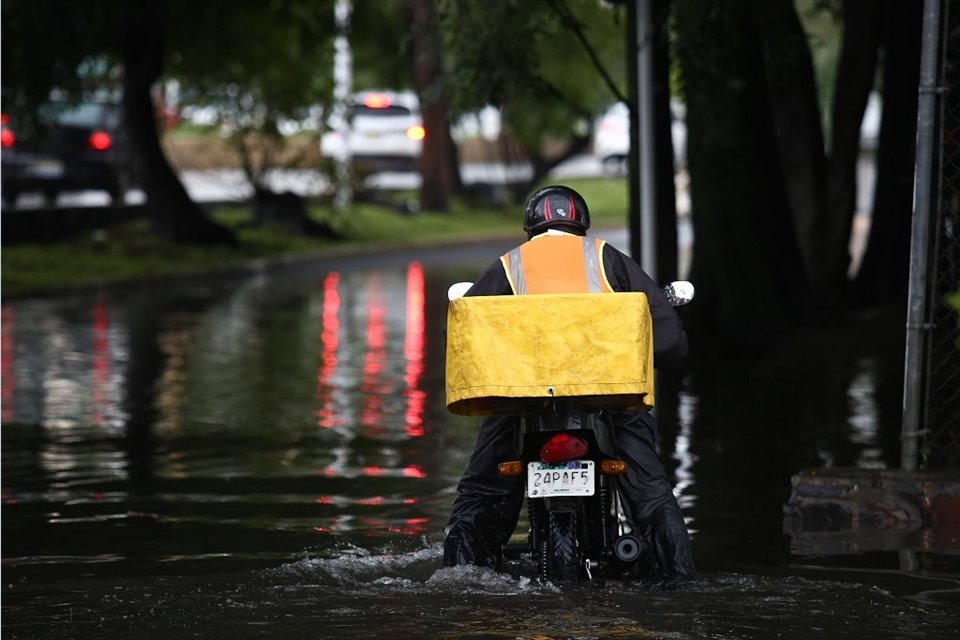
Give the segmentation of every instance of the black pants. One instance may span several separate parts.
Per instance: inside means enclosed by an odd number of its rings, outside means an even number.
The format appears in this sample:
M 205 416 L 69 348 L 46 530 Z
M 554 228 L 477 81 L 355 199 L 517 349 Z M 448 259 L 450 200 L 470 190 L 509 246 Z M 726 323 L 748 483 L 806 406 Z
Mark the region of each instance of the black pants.
M 513 417 L 495 417 L 484 420 L 469 464 L 459 483 L 444 542 L 444 565 L 469 564 L 498 568 L 501 547 L 510 537 L 517 523 L 523 500 L 524 477 L 501 477 L 497 471 L 498 463 L 513 458 Z M 613 412 L 618 453 L 627 463 L 627 472 L 621 480 L 628 508 L 638 532 L 645 540 L 653 577 L 661 579 L 692 578 L 695 574 L 689 535 L 679 507 L 655 448 L 655 420 L 649 413 Z

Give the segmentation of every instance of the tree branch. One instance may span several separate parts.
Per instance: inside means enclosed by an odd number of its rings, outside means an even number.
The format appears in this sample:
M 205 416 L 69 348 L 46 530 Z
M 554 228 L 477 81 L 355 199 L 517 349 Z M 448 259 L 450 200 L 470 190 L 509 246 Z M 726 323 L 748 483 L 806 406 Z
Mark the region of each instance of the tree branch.
M 596 52 L 587 40 L 580 21 L 576 19 L 563 0 L 551 0 L 550 3 L 565 25 L 571 30 L 586 52 L 592 63 L 601 76 L 613 95 L 620 101 L 629 104 L 628 98 L 622 94 L 611 77 L 600 61 Z

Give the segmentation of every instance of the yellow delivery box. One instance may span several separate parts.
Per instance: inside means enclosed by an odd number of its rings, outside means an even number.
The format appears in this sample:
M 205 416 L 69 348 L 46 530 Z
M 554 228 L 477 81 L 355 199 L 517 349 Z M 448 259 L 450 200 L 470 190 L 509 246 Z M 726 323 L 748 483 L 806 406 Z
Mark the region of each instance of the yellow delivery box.
M 448 309 L 446 360 L 446 401 L 448 410 L 454 414 L 476 416 L 512 414 L 538 401 L 556 398 L 586 407 L 640 409 L 652 408 L 654 400 L 652 321 L 646 296 L 642 293 L 585 293 L 463 297 L 451 302 Z

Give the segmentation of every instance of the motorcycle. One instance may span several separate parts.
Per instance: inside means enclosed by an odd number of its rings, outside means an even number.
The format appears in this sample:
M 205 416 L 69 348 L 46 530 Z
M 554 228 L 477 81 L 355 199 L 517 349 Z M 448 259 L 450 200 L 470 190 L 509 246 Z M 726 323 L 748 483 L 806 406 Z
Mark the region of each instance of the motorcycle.
M 643 550 L 642 539 L 631 522 L 620 488 L 620 478 L 626 473 L 626 463 L 616 456 L 616 432 L 607 409 L 590 407 L 576 397 L 543 399 L 524 404 L 522 410 L 515 412 L 514 459 L 499 463 L 498 473 L 505 476 L 525 476 L 525 497 L 530 528 L 524 542 L 506 544 L 501 555 L 510 558 L 529 558 L 536 562 L 540 579 L 557 584 L 593 579 L 602 575 L 640 575 Z M 671 306 L 683 306 L 694 298 L 694 286 L 685 280 L 666 285 L 663 290 Z M 448 290 L 450 300 L 462 297 L 472 283 L 457 283 Z

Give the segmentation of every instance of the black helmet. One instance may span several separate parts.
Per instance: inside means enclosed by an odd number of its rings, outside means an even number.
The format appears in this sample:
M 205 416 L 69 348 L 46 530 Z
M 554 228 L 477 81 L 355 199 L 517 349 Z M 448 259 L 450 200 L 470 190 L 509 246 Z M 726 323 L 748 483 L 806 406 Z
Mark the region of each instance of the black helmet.
M 586 231 L 590 226 L 589 211 L 585 201 L 580 194 L 568 187 L 559 185 L 551 185 L 538 190 L 530 196 L 525 207 L 523 228 L 529 235 L 551 227 L 560 226 L 571 226 L 582 232 Z

